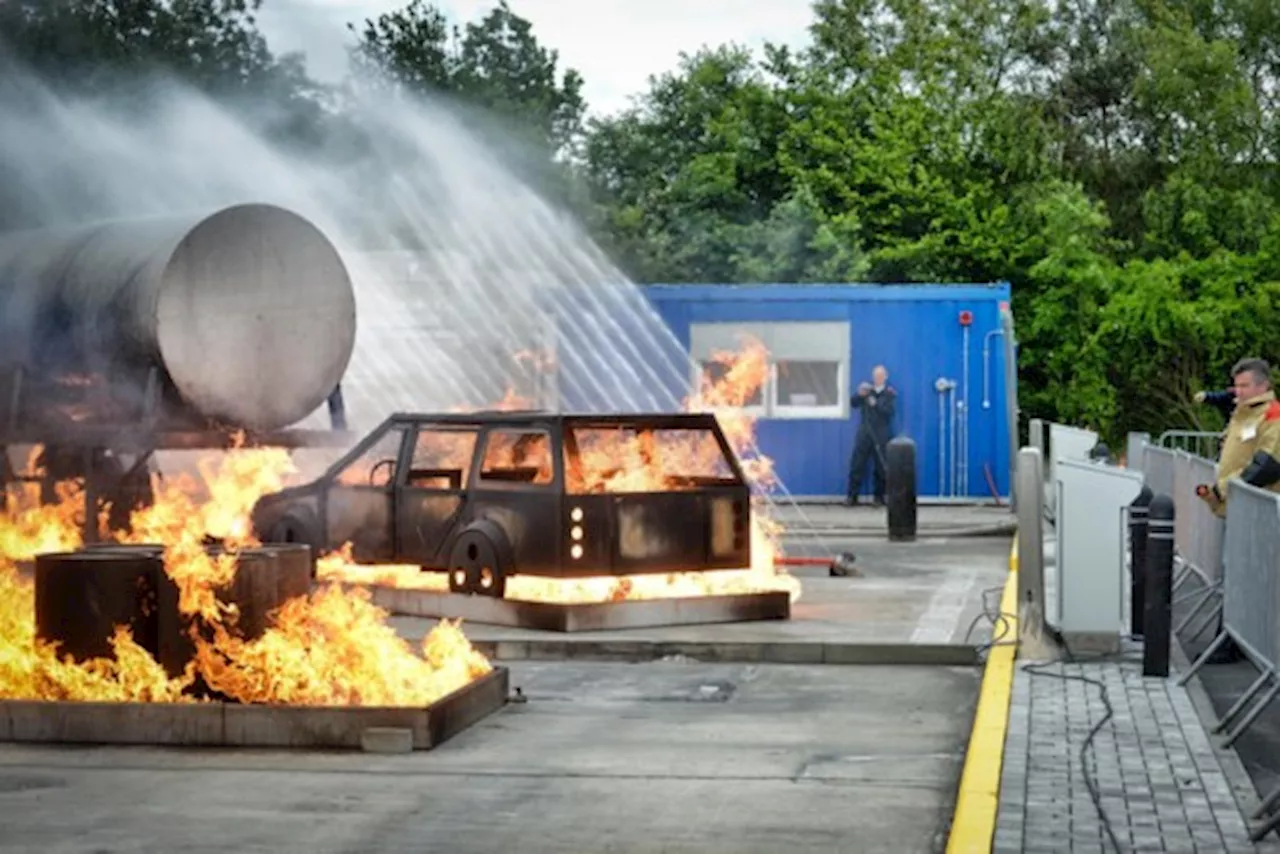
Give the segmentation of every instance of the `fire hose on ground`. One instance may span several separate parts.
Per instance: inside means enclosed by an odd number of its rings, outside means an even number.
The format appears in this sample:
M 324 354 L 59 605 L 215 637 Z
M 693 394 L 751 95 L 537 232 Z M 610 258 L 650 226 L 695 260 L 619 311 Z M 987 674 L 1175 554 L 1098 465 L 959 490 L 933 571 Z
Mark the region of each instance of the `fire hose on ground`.
M 854 553 L 845 551 L 833 557 L 779 557 L 775 559 L 775 563 L 780 566 L 791 567 L 801 567 L 812 566 L 827 567 L 831 577 L 842 577 L 853 576 L 858 574 L 855 564 L 856 558 Z

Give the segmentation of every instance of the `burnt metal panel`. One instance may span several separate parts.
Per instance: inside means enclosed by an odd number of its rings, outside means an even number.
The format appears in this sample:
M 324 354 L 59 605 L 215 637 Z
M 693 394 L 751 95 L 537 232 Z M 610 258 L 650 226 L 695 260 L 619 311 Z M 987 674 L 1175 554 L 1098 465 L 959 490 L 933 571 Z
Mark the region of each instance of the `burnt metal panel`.
M 748 501 L 746 496 L 729 491 L 707 489 L 696 491 L 665 493 L 642 493 L 611 496 L 616 534 L 614 539 L 613 568 L 616 574 L 667 572 L 722 568 L 744 568 L 750 564 L 748 523 L 745 515 L 730 549 L 719 554 L 713 554 L 713 502 L 719 498 L 738 503 L 745 511 Z
M 461 491 L 437 491 L 404 487 L 397 490 L 395 501 L 396 523 L 396 563 L 415 563 L 426 567 L 444 567 L 445 549 L 452 533 L 456 530 L 465 499 Z
M 393 487 L 361 487 L 334 485 L 328 490 L 325 512 L 326 544 L 333 550 L 351 541 L 354 559 L 364 562 L 392 562 L 395 557 L 395 542 L 393 526 Z

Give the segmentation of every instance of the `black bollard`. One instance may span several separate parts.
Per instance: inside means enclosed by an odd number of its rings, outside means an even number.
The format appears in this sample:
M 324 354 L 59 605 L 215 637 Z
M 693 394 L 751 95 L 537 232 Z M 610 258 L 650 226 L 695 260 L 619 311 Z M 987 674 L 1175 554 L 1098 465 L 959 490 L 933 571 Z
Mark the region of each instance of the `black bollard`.
M 1168 677 L 1172 624 L 1171 613 L 1175 512 L 1173 499 L 1163 493 L 1154 497 L 1149 505 L 1143 631 L 1144 638 L 1143 661 L 1143 676 Z
M 889 541 L 912 541 L 916 538 L 917 524 L 916 453 L 915 443 L 907 437 L 899 437 L 888 442 L 886 452 L 886 495 Z
M 1151 490 L 1145 483 L 1139 494 L 1130 505 L 1130 515 L 1129 524 L 1131 555 L 1131 592 L 1130 633 L 1135 636 L 1142 636 L 1144 629 L 1144 610 L 1149 506 L 1154 495 Z

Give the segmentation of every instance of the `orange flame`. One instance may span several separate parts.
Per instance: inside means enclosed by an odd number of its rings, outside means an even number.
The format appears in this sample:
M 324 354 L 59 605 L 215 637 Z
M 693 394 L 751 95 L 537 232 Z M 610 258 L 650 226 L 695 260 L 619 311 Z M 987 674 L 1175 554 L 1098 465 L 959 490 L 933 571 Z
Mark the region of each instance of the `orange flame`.
M 115 660 L 97 659 L 79 665 L 59 657 L 56 645 L 36 638 L 34 618 L 35 598 L 33 582 L 22 577 L 12 561 L 0 556 L 0 698 L 157 702 L 180 702 L 185 700 L 182 692 L 191 681 L 189 676 L 172 680 L 146 650 L 135 643 L 127 629 L 118 627 L 111 640 Z
M 80 546 L 81 500 L 77 486 L 62 483 L 64 500 L 42 508 L 35 491 L 24 489 L 10 499 L 0 517 L 0 698 L 159 702 L 191 699 L 182 693 L 198 676 L 231 699 L 247 703 L 427 705 L 492 669 L 490 663 L 472 648 L 456 623 L 440 623 L 422 641 L 420 655 L 386 624 L 386 613 L 370 605 L 368 593 L 331 585 L 284 603 L 273 616 L 273 625 L 257 639 L 245 640 L 236 633 L 237 608 L 220 600 L 218 593 L 233 581 L 237 568 L 236 550 L 257 544 L 250 534 L 249 513 L 261 495 L 280 489 L 293 467 L 286 452 L 271 448 L 244 448 L 240 441 L 226 454 L 200 461 L 198 477 L 155 482 L 155 505 L 133 513 L 130 533 L 118 537 L 125 542 L 163 544 L 165 572 L 179 588 L 179 611 L 194 617 L 195 657 L 182 677 L 171 680 L 149 652 L 136 643 L 125 626 L 114 629 L 112 658 L 75 663 L 35 635 L 33 583 L 22 576 L 15 562 Z M 208 536 L 221 538 L 226 552 L 213 557 L 204 546 Z

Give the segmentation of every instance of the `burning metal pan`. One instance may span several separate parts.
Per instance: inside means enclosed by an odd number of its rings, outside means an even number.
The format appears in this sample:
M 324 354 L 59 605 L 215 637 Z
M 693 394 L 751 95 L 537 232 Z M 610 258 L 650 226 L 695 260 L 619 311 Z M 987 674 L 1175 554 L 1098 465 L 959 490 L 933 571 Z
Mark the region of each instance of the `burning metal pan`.
M 187 704 L 0 700 L 0 741 L 34 743 L 66 743 L 108 745 L 151 745 L 193 747 L 248 747 L 261 748 L 360 749 L 371 732 L 405 731 L 405 744 L 416 750 L 430 750 L 503 707 L 507 700 L 509 677 L 507 668 L 495 667 L 493 671 L 426 707 L 337 707 L 250 705 L 224 702 L 203 702 Z
M 397 615 L 433 618 L 461 618 L 464 622 L 566 633 L 790 619 L 790 596 L 786 591 L 586 603 L 562 603 L 532 602 L 373 585 L 368 585 L 375 604 Z

